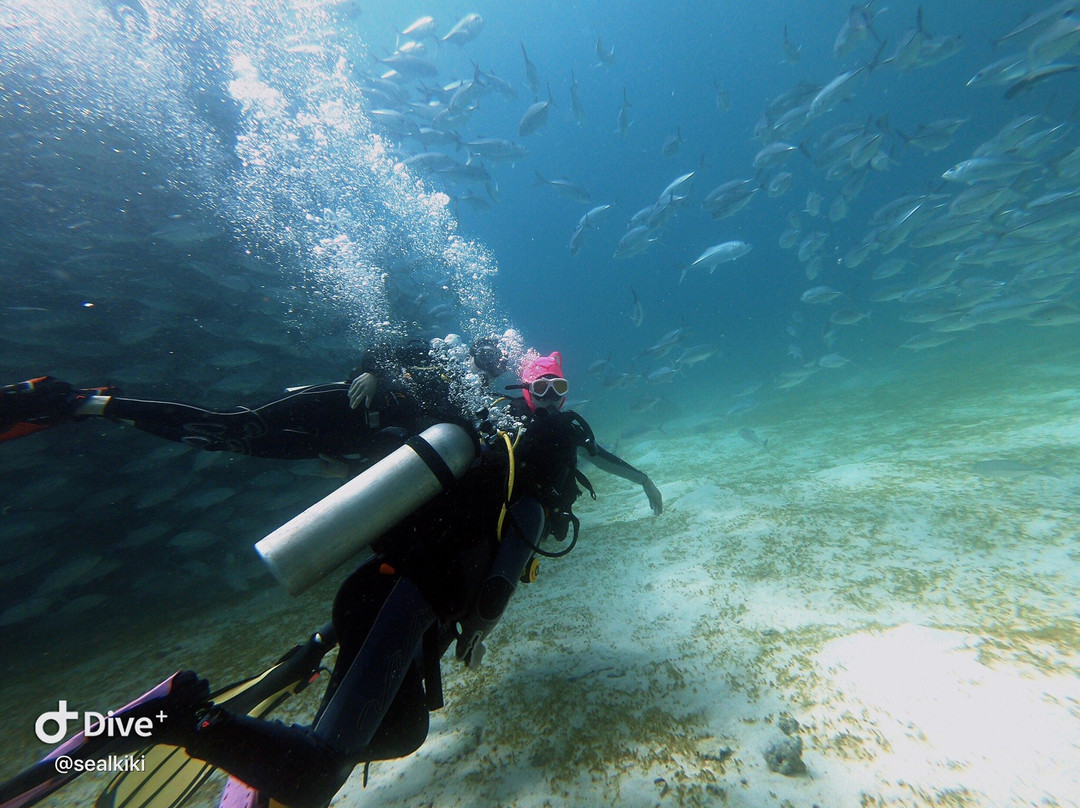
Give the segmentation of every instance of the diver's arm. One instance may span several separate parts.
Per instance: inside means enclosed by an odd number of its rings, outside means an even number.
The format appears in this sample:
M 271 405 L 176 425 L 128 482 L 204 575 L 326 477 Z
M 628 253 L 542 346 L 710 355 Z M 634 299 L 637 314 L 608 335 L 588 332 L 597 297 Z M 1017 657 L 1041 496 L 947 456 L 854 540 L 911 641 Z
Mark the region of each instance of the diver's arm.
M 644 489 L 654 514 L 659 515 L 663 509 L 663 502 L 661 493 L 646 473 L 632 466 L 612 453 L 604 449 L 591 440 L 586 446 L 579 446 L 578 450 L 579 456 L 583 457 L 602 470 L 623 478 L 633 483 L 641 485 Z

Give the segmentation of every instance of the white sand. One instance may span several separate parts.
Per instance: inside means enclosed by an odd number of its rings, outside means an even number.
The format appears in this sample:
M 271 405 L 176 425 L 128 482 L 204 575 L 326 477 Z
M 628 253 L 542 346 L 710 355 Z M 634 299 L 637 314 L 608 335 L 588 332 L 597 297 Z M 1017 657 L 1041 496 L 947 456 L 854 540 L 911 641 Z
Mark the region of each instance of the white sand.
M 995 400 L 950 412 L 946 423 L 921 431 L 918 412 L 883 437 L 883 424 L 859 405 L 813 418 L 753 422 L 772 450 L 766 453 L 737 437 L 738 422 L 701 433 L 690 423 L 666 428 L 674 437 L 626 448 L 625 455 L 660 480 L 669 508 L 659 520 L 650 517 L 643 494 L 593 471 L 602 500 L 579 507 L 584 524 L 581 545 L 569 558 L 544 563 L 539 582 L 519 590 L 478 672 L 446 664 L 447 708 L 435 715 L 429 742 L 411 759 L 374 765 L 366 792 L 354 776 L 335 805 L 438 806 L 722 805 L 731 806 L 1080 806 L 1080 557 L 1075 403 L 1063 396 L 1057 410 L 1044 400 Z M 784 714 L 799 722 L 807 774 L 791 777 L 768 771 L 762 751 L 782 735 L 776 724 Z M 1006 456 L 1024 467 L 973 465 Z M 1001 419 L 999 412 L 1028 412 L 1024 418 Z

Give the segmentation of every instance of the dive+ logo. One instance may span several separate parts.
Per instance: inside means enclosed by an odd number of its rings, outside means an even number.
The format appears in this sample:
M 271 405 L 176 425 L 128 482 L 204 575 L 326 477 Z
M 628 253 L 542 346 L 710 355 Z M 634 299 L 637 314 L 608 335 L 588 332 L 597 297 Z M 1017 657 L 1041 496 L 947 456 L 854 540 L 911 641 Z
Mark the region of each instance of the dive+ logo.
M 162 710 L 152 718 L 148 716 L 137 717 L 133 716 L 127 718 L 114 715 L 114 711 L 110 710 L 105 714 L 89 711 L 82 714 L 82 731 L 86 737 L 132 737 L 151 738 L 155 718 L 160 723 L 168 717 Z M 77 722 L 80 715 L 77 711 L 69 710 L 67 700 L 58 700 L 58 710 L 41 713 L 35 723 L 35 734 L 42 743 L 52 744 L 64 739 L 68 734 L 69 721 Z M 48 731 L 50 725 L 55 725 L 55 731 Z

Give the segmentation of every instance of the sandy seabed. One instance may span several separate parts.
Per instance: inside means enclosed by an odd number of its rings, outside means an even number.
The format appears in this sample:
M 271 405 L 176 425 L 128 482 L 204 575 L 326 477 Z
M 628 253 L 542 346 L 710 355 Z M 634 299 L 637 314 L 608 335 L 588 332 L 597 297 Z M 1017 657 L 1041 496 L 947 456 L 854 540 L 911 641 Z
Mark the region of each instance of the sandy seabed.
M 997 389 L 992 375 L 957 385 L 870 384 L 854 372 L 842 388 L 801 390 L 797 410 L 782 399 L 738 418 L 699 414 L 669 422 L 661 436 L 620 447 L 620 455 L 651 474 L 665 494 L 666 512 L 653 518 L 641 491 L 584 465 L 601 498 L 579 504 L 583 538 L 571 556 L 544 562 L 538 582 L 519 588 L 477 671 L 444 660 L 446 707 L 433 715 L 430 739 L 416 755 L 372 766 L 366 789 L 359 769 L 333 803 L 345 806 L 763 806 L 1080 806 L 1080 570 L 1080 386 L 1070 365 L 1033 369 L 1025 382 Z M 127 658 L 89 659 L 36 684 L 51 693 L 66 676 L 101 682 L 100 667 L 124 665 L 112 699 L 121 704 L 132 681 L 157 681 L 162 670 L 201 665 L 217 681 L 253 672 L 320 622 L 334 591 L 329 582 L 297 603 L 266 589 L 219 619 L 179 620 L 155 655 L 132 647 Z M 786 777 L 767 768 L 763 750 L 784 736 L 783 727 L 802 742 L 805 773 Z M 51 799 L 54 805 L 87 804 L 100 784 L 87 779 Z M 314 688 L 282 716 L 302 721 L 318 695 Z M 765 450 L 738 435 L 743 426 L 769 441 Z M 217 804 L 210 787 L 199 804 Z
M 870 388 L 853 375 L 846 391 L 794 412 L 763 407 L 743 420 L 691 418 L 665 426 L 666 435 L 619 451 L 661 482 L 668 509 L 654 519 L 641 493 L 594 471 L 600 499 L 579 508 L 584 525 L 580 547 L 569 557 L 544 564 L 539 581 L 520 590 L 490 646 L 482 671 L 449 671 L 446 709 L 435 716 L 429 743 L 411 760 L 373 766 L 366 793 L 355 777 L 339 797 L 339 805 L 417 806 L 816 806 L 1080 806 L 1080 572 L 1080 396 L 1071 367 L 1061 367 L 991 396 L 974 380 L 950 393 L 903 384 Z M 801 738 L 806 774 L 788 777 L 769 770 L 762 752 L 783 736 L 780 719 Z M 737 434 L 743 425 L 769 441 L 764 450 Z

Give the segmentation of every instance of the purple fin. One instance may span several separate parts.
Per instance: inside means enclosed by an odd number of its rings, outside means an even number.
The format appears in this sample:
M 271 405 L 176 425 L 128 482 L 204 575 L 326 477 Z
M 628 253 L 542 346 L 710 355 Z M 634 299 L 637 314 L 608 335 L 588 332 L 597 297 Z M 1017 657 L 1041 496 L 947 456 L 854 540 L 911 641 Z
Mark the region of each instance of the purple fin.
M 234 777 L 230 777 L 223 792 L 217 808 L 268 808 L 269 801 L 254 788 L 246 784 Z

